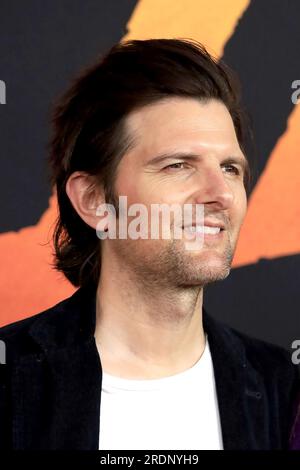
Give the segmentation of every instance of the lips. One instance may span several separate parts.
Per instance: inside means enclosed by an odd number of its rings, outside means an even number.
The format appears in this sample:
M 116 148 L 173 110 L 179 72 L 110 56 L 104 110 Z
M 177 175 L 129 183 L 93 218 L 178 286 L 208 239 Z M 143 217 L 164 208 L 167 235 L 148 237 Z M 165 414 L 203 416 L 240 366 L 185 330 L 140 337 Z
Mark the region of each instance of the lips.
M 185 227 L 185 230 L 187 230 L 191 232 L 192 233 L 199 233 L 210 234 L 214 235 L 220 233 L 221 229 L 222 228 L 218 227 L 206 226 L 207 225 L 201 226 L 197 225 L 195 226 L 191 226 Z
M 187 225 L 181 228 L 187 228 L 192 231 L 196 231 L 198 232 L 202 231 L 209 233 L 217 233 L 223 230 L 225 230 L 225 226 L 223 222 L 219 221 L 215 221 L 210 219 L 204 219 L 204 223 L 203 225 L 194 223 Z M 219 230 L 211 232 L 210 229 L 219 229 Z

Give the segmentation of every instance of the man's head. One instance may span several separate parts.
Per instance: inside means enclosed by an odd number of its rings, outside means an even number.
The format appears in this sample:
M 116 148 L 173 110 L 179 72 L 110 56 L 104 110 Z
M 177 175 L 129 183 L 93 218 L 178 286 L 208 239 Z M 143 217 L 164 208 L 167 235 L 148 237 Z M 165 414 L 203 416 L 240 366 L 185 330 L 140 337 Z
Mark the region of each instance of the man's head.
M 245 215 L 249 175 L 245 153 L 245 138 L 243 116 L 240 106 L 237 85 L 228 69 L 211 57 L 201 45 L 189 41 L 162 39 L 143 41 L 133 41 L 115 46 L 103 59 L 84 72 L 74 83 L 57 105 L 54 116 L 55 131 L 50 159 L 53 177 L 52 181 L 56 185 L 60 215 L 55 233 L 56 265 L 74 285 L 98 284 L 101 266 L 101 255 L 116 256 L 135 273 L 154 282 L 163 280 L 170 285 L 203 285 L 228 275 L 241 224 Z M 116 204 L 119 195 L 128 196 L 128 204 L 141 203 L 148 207 L 154 203 L 204 205 L 204 217 L 209 221 L 220 222 L 224 229 L 216 239 L 206 239 L 202 250 L 191 252 L 185 250 L 183 240 L 114 240 L 100 241 L 96 233 L 97 218 L 95 209 L 101 201 Z

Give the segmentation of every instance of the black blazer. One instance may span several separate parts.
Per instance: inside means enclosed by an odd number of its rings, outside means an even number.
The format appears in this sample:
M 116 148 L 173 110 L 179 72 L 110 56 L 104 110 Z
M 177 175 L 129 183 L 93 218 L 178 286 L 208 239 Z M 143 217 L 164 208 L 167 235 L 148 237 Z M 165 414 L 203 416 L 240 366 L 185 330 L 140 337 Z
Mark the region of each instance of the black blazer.
M 0 365 L 0 449 L 31 449 L 98 450 L 101 387 L 102 375 L 101 364 L 94 337 L 96 305 L 96 293 L 94 288 L 80 288 L 73 295 L 49 309 L 36 315 L 0 328 L 0 337 L 6 344 L 6 365 Z M 295 397 L 299 389 L 298 369 L 293 365 L 289 354 L 281 348 L 253 339 L 217 322 L 203 310 L 204 326 L 210 345 L 214 368 L 224 448 L 233 450 L 270 449 L 287 449 Z

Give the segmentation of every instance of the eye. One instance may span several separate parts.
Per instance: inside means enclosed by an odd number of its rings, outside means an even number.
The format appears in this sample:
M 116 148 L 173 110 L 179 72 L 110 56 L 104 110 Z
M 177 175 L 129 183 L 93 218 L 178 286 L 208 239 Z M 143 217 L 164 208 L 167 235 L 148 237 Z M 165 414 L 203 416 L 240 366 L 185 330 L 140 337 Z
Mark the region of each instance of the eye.
M 229 169 L 229 173 L 236 174 L 236 175 L 240 175 L 240 171 L 239 168 L 233 165 L 229 164 L 225 165 L 222 167 L 225 168 Z
M 185 165 L 185 162 L 178 162 L 168 165 L 162 169 L 181 169 L 180 166 L 181 165 Z

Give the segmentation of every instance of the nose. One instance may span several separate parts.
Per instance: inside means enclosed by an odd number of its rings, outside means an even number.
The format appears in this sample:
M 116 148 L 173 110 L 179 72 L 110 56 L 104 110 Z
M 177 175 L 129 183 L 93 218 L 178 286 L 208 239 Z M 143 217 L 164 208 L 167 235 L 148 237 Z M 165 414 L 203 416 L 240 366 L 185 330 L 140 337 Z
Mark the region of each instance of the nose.
M 230 184 L 226 178 L 222 168 L 210 167 L 201 171 L 201 176 L 198 185 L 196 199 L 197 197 L 197 203 L 204 204 L 214 205 L 216 209 L 225 210 L 230 208 L 234 200 L 234 196 L 232 188 Z

